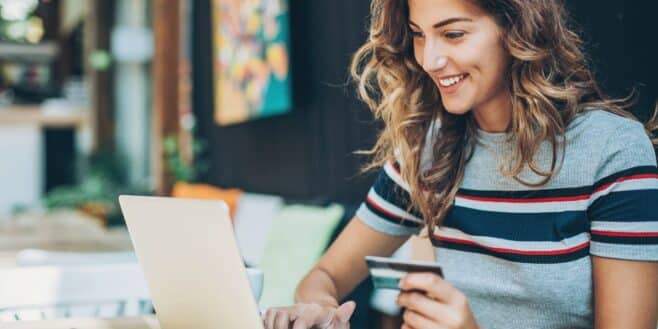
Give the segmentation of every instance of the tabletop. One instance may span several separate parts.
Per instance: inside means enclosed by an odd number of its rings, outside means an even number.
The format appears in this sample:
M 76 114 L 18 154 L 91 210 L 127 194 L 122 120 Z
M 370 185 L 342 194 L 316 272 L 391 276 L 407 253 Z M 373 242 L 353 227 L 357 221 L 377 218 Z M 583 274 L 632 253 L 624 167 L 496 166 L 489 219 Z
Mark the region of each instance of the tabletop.
M 159 323 L 155 317 L 151 316 L 126 318 L 110 319 L 70 319 L 54 320 L 32 321 L 2 322 L 0 326 L 3 329 L 160 329 Z

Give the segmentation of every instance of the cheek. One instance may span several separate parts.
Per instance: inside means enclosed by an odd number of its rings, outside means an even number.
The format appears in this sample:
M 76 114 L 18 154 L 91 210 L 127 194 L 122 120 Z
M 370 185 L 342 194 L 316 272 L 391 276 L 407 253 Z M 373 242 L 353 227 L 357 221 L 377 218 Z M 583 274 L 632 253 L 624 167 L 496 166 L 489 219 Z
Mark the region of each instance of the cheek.
M 478 72 L 482 81 L 480 82 L 490 87 L 493 84 L 498 85 L 505 79 L 507 68 L 509 61 L 509 56 L 504 49 L 501 41 L 494 41 L 486 40 L 489 42 L 481 42 L 476 49 L 472 49 L 478 58 L 473 61 L 477 62 Z

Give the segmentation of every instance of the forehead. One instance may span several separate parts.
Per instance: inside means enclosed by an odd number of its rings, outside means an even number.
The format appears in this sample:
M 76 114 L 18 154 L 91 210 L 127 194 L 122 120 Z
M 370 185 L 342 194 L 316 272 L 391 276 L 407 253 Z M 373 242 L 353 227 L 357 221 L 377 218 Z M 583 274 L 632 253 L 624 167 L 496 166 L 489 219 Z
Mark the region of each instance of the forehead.
M 408 0 L 409 10 L 409 19 L 421 27 L 430 26 L 442 20 L 457 17 L 463 17 L 470 18 L 474 20 L 481 17 L 486 13 L 471 1 L 467 0 Z

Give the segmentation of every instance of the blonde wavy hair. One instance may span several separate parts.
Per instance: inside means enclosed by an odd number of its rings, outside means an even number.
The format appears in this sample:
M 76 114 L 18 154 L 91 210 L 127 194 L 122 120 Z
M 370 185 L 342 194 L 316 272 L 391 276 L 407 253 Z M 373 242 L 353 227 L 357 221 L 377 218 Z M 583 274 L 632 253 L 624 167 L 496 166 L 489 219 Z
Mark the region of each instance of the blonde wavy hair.
M 412 208 L 421 212 L 428 229 L 440 225 L 453 202 L 463 178 L 465 166 L 472 152 L 477 134 L 476 125 L 472 115 L 453 115 L 443 108 L 438 91 L 433 81 L 415 60 L 411 33 L 408 27 L 408 0 L 373 0 L 371 6 L 371 21 L 368 41 L 355 53 L 351 67 L 351 76 L 356 81 L 360 98 L 370 107 L 376 119 L 382 120 L 386 125 L 372 149 L 361 152 L 374 157 L 364 170 L 379 168 L 389 161 L 400 159 L 401 176 L 410 186 Z M 512 155 L 501 170 L 502 174 L 513 178 L 525 185 L 535 187 L 545 185 L 558 171 L 558 151 L 564 143 L 566 128 L 578 113 L 592 109 L 600 109 L 634 119 L 633 115 L 627 111 L 631 98 L 613 99 L 605 95 L 599 88 L 587 63 L 581 38 L 568 25 L 569 19 L 563 4 L 558 0 L 471 0 L 492 16 L 503 31 L 502 42 L 511 57 L 509 72 L 512 103 L 512 116 L 509 131 L 515 146 Z M 430 168 L 421 168 L 421 157 L 429 127 L 437 119 L 441 121 L 440 137 L 433 141 L 433 161 Z M 532 158 L 544 141 L 551 141 L 553 152 L 553 160 L 548 170 L 540 168 Z M 518 176 L 526 166 L 542 178 L 539 182 L 524 182 Z M 647 134 L 656 128 L 656 111 L 647 126 Z

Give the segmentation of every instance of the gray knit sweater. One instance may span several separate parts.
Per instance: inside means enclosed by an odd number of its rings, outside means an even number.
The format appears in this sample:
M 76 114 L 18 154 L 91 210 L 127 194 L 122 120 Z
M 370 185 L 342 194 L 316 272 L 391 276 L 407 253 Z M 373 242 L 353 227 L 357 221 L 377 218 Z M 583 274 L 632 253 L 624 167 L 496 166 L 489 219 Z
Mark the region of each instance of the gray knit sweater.
M 499 167 L 509 155 L 513 146 L 507 134 L 480 131 L 473 157 L 467 164 L 464 179 L 454 203 L 441 228 L 435 231 L 432 238 L 447 281 L 467 295 L 474 314 L 480 325 L 489 329 L 502 328 L 593 328 L 593 289 L 591 255 L 641 261 L 658 261 L 658 172 L 653 148 L 640 123 L 603 111 L 589 111 L 576 117 L 567 130 L 565 155 L 559 173 L 544 186 L 531 188 L 501 174 Z M 376 230 L 390 235 L 410 235 L 418 232 L 422 222 L 418 212 L 407 211 L 409 204 L 408 185 L 401 179 L 397 162 L 386 165 L 357 213 L 358 218 Z M 544 143 L 534 158 L 542 169 L 549 169 L 552 154 L 550 143 Z M 542 179 L 527 168 L 519 176 L 525 181 L 536 182 Z

